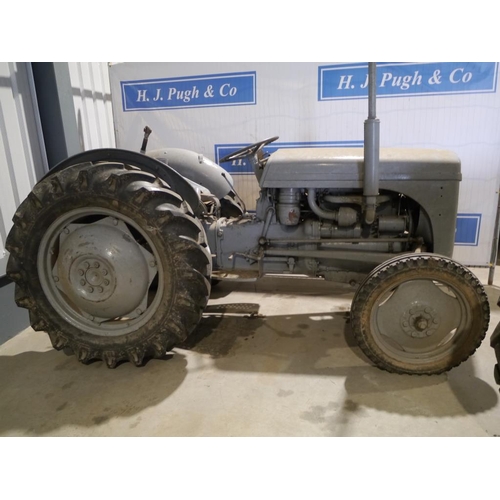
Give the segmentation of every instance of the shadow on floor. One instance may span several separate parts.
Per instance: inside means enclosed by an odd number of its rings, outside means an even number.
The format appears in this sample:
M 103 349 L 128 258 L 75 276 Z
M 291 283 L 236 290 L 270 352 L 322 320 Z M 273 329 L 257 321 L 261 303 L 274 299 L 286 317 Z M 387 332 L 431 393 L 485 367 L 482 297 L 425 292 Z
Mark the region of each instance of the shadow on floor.
M 405 415 L 422 416 L 450 416 L 481 413 L 494 407 L 498 401 L 497 391 L 474 374 L 474 356 L 446 374 L 431 376 L 416 376 L 392 374 L 374 367 L 357 346 L 350 327 L 348 312 L 328 312 L 320 314 L 263 317 L 258 314 L 259 304 L 228 304 L 219 306 L 209 306 L 199 326 L 186 343 L 177 347 L 212 356 L 218 369 L 228 371 L 281 373 L 345 378 L 346 402 L 348 411 L 353 411 L 360 406 L 366 406 L 383 411 Z M 453 392 L 458 402 L 454 405 L 447 404 L 435 394 L 448 388 Z M 417 397 L 408 396 L 413 392 Z
M 116 417 L 137 417 L 136 421 L 129 424 L 131 429 L 137 425 L 142 411 L 160 404 L 169 398 L 182 384 L 187 375 L 187 357 L 190 351 L 210 357 L 218 370 L 229 372 L 270 373 L 320 377 L 344 384 L 345 399 L 324 392 L 324 405 L 312 406 L 301 414 L 302 419 L 322 424 L 326 429 L 339 423 L 332 415 L 340 411 L 346 422 L 355 414 L 362 416 L 366 408 L 402 415 L 433 417 L 451 417 L 484 412 L 494 407 L 498 401 L 497 391 L 475 375 L 473 357 L 447 374 L 429 377 L 420 377 L 391 374 L 373 367 L 356 345 L 350 328 L 348 307 L 340 307 L 334 312 L 263 317 L 259 313 L 259 305 L 255 303 L 235 303 L 220 305 L 209 305 L 200 324 L 190 338 L 176 349 L 170 359 L 150 361 L 140 369 L 127 362 L 109 371 L 103 362 L 98 362 L 85 366 L 55 350 L 44 352 L 27 352 L 12 356 L 0 356 L 0 436 L 22 431 L 27 435 L 39 435 L 68 426 L 96 426 Z M 289 391 L 283 390 L 276 396 L 287 397 Z M 329 434 L 340 435 L 338 431 L 332 427 Z
M 27 352 L 12 356 L 0 356 L 0 435 L 9 435 L 9 431 L 24 431 L 25 435 L 37 436 L 65 426 L 84 426 L 89 427 L 101 424 L 112 418 L 119 417 L 130 417 L 162 402 L 178 389 L 186 376 L 186 359 L 182 354 L 170 355 L 163 360 L 151 360 L 139 370 L 130 363 L 125 363 L 110 371 L 103 362 L 96 362 L 86 366 L 77 362 L 74 356 L 66 357 L 63 353 L 51 350 L 46 352 Z M 139 422 L 131 423 L 131 428 Z
M 29 326 L 29 316 L 27 310 L 17 307 L 14 300 L 14 293 L 15 285 L 11 283 L 0 288 L 0 345 L 12 338 Z

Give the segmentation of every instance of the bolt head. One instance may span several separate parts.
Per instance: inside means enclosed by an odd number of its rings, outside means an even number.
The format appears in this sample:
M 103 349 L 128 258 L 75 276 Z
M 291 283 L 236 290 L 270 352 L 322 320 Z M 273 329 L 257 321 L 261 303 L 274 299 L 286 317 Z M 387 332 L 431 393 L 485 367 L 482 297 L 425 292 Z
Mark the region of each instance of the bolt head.
M 84 264 L 84 268 L 87 269 L 89 269 L 90 265 L 88 262 L 85 262 Z
M 137 314 L 141 315 L 143 312 L 139 307 L 138 309 L 136 309 Z
M 83 276 L 84 275 L 84 271 L 83 269 L 79 269 L 78 273 L 79 273 L 80 276 Z
M 102 293 L 103 292 L 103 288 L 99 286 L 95 289 L 98 293 Z
M 105 277 L 108 273 L 109 272 L 105 269 L 104 270 L 103 268 L 102 273 Z
M 83 287 L 86 283 L 86 282 L 83 278 L 81 281 L 80 279 L 80 283 Z
M 93 265 L 95 268 L 99 268 L 100 266 L 99 261 L 98 263 L 97 261 L 93 263 Z
M 110 284 L 109 280 L 105 279 L 107 280 L 103 280 L 105 281 L 103 282 L 105 286 L 108 286 Z
M 89 286 L 87 289 L 87 290 L 89 293 L 93 293 L 94 292 L 94 288 Z
M 425 318 L 420 318 L 415 322 L 415 326 L 419 331 L 423 331 L 427 328 L 428 324 L 427 320 L 423 319 Z
M 64 228 L 63 231 L 65 234 L 69 234 L 69 232 L 70 232 L 68 228 Z
M 155 267 L 156 266 L 156 262 L 153 260 L 150 261 L 150 266 L 153 267 Z

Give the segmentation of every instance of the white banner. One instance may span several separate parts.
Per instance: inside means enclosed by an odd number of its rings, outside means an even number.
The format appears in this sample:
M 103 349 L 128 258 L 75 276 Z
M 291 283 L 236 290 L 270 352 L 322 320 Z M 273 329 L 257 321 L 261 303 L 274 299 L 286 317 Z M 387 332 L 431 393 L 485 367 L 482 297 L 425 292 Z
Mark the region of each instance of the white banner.
M 147 124 L 153 131 L 147 148 L 176 147 L 189 149 L 203 154 L 216 162 L 228 152 L 272 136 L 280 137 L 268 150 L 285 147 L 318 146 L 362 146 L 363 124 L 367 116 L 367 63 L 121 63 L 110 66 L 110 75 L 117 148 L 140 150 L 143 129 Z M 462 159 L 462 178 L 454 258 L 467 265 L 489 265 L 499 185 L 500 133 L 500 97 L 497 91 L 498 63 L 384 63 L 377 66 L 377 115 L 381 122 L 381 147 L 424 147 L 453 150 Z M 250 209 L 254 206 L 259 187 L 244 161 L 231 165 L 222 165 L 233 174 L 236 188 Z

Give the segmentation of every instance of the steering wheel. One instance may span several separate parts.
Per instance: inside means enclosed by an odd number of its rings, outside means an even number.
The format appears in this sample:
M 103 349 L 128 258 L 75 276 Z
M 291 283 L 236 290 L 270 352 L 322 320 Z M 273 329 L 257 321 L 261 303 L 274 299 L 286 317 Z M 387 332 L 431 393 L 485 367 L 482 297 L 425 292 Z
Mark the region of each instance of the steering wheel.
M 254 155 L 261 149 L 268 144 L 273 142 L 280 138 L 279 136 L 275 136 L 264 140 L 245 147 L 238 150 L 225 156 L 219 160 L 219 163 L 223 163 L 228 161 L 232 161 Z

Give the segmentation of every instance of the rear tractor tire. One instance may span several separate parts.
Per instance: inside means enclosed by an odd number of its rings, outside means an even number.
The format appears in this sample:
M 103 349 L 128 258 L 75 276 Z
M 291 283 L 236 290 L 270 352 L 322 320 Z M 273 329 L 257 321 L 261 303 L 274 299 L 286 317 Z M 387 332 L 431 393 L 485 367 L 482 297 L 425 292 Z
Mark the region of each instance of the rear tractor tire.
M 211 258 L 202 226 L 192 213 L 189 205 L 163 181 L 153 175 L 120 163 L 104 162 L 100 163 L 83 163 L 52 174 L 40 181 L 18 209 L 13 219 L 14 225 L 7 239 L 7 248 L 10 253 L 7 274 L 16 284 L 15 299 L 18 306 L 29 309 L 31 324 L 34 330 L 47 332 L 55 349 L 74 352 L 79 361 L 104 360 L 109 368 L 114 368 L 120 361 L 129 360 L 139 367 L 145 358 L 162 358 L 177 342 L 182 342 L 197 325 L 210 294 Z
M 488 328 L 490 311 L 487 297 L 481 284 L 471 271 L 451 259 L 433 254 L 420 253 L 402 255 L 389 260 L 379 266 L 370 273 L 355 294 L 351 309 L 351 323 L 356 341 L 367 357 L 379 367 L 390 372 L 405 374 L 439 374 L 459 365 L 475 352 L 483 340 Z

